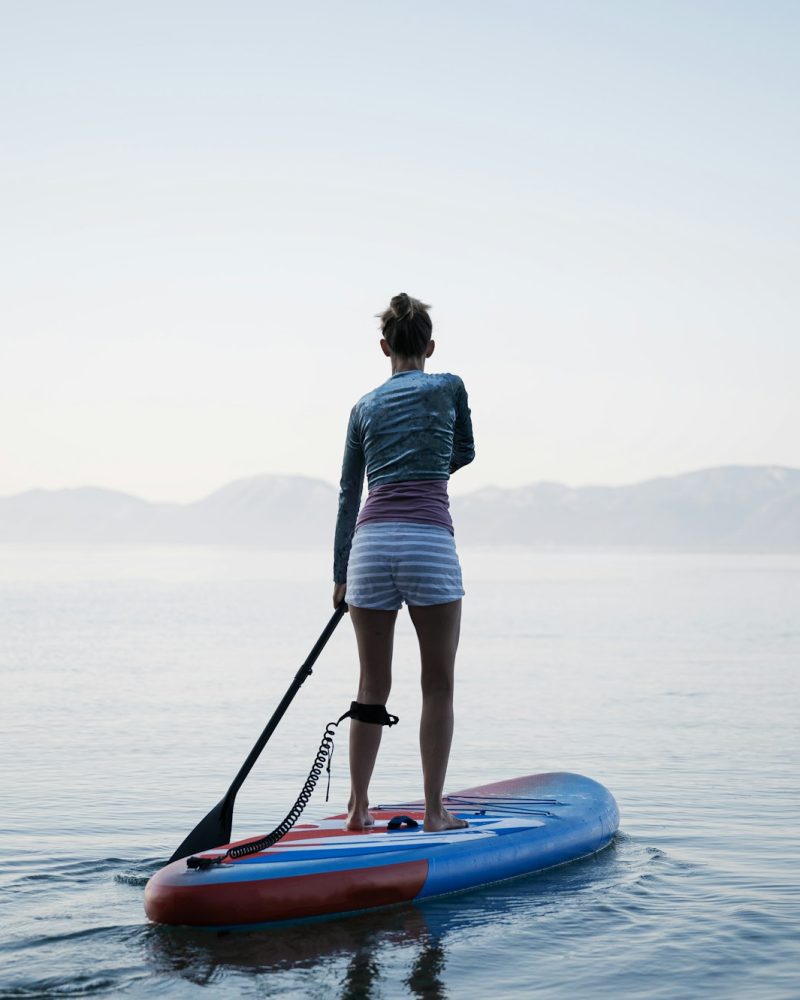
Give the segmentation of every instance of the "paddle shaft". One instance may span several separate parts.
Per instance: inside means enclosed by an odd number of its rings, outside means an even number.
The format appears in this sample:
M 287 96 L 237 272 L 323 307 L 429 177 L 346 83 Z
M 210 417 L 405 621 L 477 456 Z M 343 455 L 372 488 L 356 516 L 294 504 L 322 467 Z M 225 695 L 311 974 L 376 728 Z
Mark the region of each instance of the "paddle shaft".
M 337 608 L 307 658 L 297 672 L 290 686 L 233 781 L 226 795 L 226 799 L 233 799 L 253 767 L 264 748 L 301 686 L 312 672 L 313 665 L 331 636 L 347 609 L 347 605 L 342 602 Z

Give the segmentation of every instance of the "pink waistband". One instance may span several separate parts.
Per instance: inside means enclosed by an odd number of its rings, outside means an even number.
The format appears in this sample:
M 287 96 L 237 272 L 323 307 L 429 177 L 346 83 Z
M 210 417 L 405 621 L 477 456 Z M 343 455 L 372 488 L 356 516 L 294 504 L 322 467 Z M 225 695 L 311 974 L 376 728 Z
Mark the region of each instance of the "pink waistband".
M 363 523 L 381 521 L 399 521 L 436 525 L 446 528 L 452 535 L 453 525 L 450 513 L 446 478 L 435 480 L 417 480 L 383 484 L 371 489 L 357 519 L 356 529 Z

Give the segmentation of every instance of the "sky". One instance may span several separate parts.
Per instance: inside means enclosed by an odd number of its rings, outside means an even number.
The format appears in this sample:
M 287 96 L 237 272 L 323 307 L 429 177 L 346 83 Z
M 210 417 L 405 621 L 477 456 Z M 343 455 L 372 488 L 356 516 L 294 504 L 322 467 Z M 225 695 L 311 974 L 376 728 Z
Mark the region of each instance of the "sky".
M 437 348 L 427 370 L 457 372 L 468 387 L 476 437 L 477 461 L 453 478 L 452 492 L 553 480 L 573 485 L 618 484 L 724 464 L 800 465 L 800 274 L 798 3 L 771 0 L 600 0 L 368 3 L 170 0 L 0 0 L 0 493 L 94 485 L 170 502 L 195 500 L 236 478 L 270 472 L 338 480 L 347 416 L 357 398 L 389 376 L 375 316 L 399 290 L 431 302 Z

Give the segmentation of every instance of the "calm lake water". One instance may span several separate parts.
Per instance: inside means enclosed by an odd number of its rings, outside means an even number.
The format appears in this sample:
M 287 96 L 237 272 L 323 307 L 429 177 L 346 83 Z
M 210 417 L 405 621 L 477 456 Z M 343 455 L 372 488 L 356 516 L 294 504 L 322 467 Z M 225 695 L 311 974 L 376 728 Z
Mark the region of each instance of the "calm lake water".
M 329 553 L 177 547 L 94 548 L 0 546 L 0 661 L 2 732 L 0 851 L 0 996 L 455 998 L 796 997 L 800 995 L 799 701 L 800 633 L 800 557 L 570 554 L 518 551 L 461 551 L 468 591 L 458 672 L 457 728 L 447 785 L 452 789 L 538 771 L 573 770 L 594 777 L 612 790 L 621 808 L 621 833 L 610 848 L 591 859 L 487 889 L 366 915 L 244 934 L 224 935 L 149 925 L 142 911 L 143 884 L 223 793 L 330 615 Z M 264 832 L 282 818 L 306 776 L 325 725 L 344 711 L 355 692 L 355 640 L 345 618 L 236 800 L 234 835 Z M 372 800 L 405 800 L 421 793 L 416 733 L 420 701 L 413 635 L 406 615 L 399 622 L 395 686 L 389 706 L 402 723 L 385 734 Z M 318 790 L 305 816 L 318 818 L 343 808 L 348 786 L 344 740 L 339 740 L 329 804 Z

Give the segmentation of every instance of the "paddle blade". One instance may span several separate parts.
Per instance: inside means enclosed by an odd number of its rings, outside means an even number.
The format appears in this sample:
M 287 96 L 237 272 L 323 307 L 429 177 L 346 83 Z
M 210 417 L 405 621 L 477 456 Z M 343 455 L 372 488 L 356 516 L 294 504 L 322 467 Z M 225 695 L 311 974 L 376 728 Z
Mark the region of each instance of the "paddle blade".
M 185 839 L 169 859 L 169 863 L 182 858 L 230 843 L 232 827 L 233 803 L 230 795 L 226 795 L 204 818 Z

